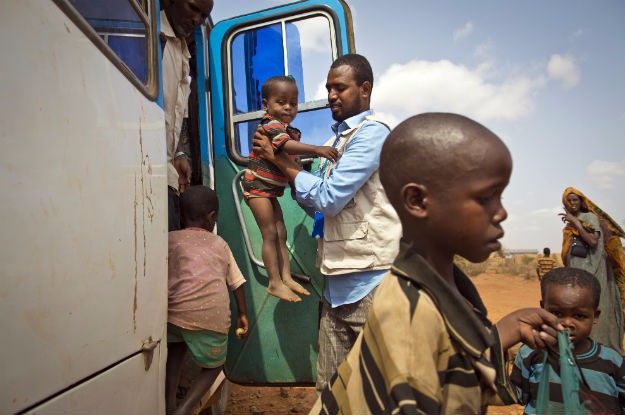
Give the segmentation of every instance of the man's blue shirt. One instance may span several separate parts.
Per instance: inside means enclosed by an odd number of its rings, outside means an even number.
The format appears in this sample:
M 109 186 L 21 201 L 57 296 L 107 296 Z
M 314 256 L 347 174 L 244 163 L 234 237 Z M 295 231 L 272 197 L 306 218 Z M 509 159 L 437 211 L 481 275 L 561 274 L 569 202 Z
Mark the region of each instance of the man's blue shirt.
M 389 133 L 388 128 L 383 124 L 372 121 L 363 125 L 351 139 L 338 163 L 327 178 L 322 181 L 320 170 L 313 174 L 302 170 L 295 178 L 296 197 L 300 205 L 309 212 L 319 211 L 326 216 L 334 216 L 338 214 L 379 167 L 382 146 Z M 381 281 L 387 270 L 375 270 L 327 277 L 324 292 L 325 299 L 334 307 L 359 301 L 375 288 Z M 331 127 L 334 133 L 336 143 L 340 133 L 357 126 L 368 116 L 373 114 L 372 110 L 368 110 L 335 124 Z

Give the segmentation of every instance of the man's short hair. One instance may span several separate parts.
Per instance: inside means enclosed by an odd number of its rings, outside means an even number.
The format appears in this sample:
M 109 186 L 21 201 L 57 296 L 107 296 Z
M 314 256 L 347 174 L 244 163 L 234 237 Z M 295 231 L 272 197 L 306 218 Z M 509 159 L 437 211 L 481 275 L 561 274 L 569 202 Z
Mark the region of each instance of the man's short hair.
M 600 285 L 597 279 L 594 275 L 587 271 L 579 268 L 565 267 L 561 267 L 559 268 L 555 268 L 547 272 L 540 281 L 541 291 L 541 295 L 543 302 L 546 297 L 546 293 L 549 285 L 557 285 L 564 286 L 569 285 L 591 290 L 593 301 L 593 307 L 597 308 L 599 304 L 601 289 Z
M 332 63 L 331 68 L 332 69 L 345 65 L 350 66 L 354 71 L 357 84 L 359 86 L 368 81 L 373 87 L 373 74 L 371 66 L 368 60 L 364 56 L 357 54 L 347 54 L 339 57 Z

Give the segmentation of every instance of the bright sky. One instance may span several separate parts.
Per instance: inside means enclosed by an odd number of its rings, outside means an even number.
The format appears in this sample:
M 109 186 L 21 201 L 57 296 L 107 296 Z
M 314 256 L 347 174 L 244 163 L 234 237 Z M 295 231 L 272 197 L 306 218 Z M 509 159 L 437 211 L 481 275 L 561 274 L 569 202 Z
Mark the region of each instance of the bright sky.
M 541 249 L 546 246 L 560 253 L 562 223 L 556 214 L 562 211 L 561 194 L 567 186 L 576 187 L 625 227 L 625 3 L 621 0 L 527 0 L 523 1 L 501 0 L 426 0 L 351 0 L 357 51 L 369 59 L 375 72 L 372 108 L 392 126 L 412 115 L 429 111 L 457 112 L 479 121 L 500 136 L 510 148 L 514 162 L 511 182 L 503 196 L 509 216 L 503 225 L 506 232 L 503 243 L 505 249 Z M 212 16 L 215 22 L 231 17 L 289 2 L 276 0 L 216 0 Z

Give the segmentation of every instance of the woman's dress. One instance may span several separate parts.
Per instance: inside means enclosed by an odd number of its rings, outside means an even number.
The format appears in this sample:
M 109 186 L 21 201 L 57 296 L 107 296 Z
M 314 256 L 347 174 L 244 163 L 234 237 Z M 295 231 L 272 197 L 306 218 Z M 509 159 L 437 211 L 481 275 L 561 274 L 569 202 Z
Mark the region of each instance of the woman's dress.
M 620 293 L 608 262 L 601 234 L 595 248 L 589 248 L 589 254 L 584 258 L 573 256 L 569 252 L 567 256 L 567 264 L 571 267 L 584 269 L 592 274 L 598 279 L 601 289 L 599 308 L 601 312 L 597 322 L 593 327 L 590 337 L 601 343 L 614 349 L 623 355 L 623 313 Z M 595 214 L 588 212 L 580 212 L 577 216 L 580 221 L 587 223 L 594 229 L 601 231 L 600 222 Z

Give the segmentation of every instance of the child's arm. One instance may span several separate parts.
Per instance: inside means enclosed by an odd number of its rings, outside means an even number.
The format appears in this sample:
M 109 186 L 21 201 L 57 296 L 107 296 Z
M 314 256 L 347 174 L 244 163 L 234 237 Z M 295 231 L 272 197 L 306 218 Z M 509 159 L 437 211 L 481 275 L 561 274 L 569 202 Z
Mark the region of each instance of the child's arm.
M 338 155 L 338 151 L 334 147 L 328 146 L 316 146 L 307 144 L 294 140 L 289 140 L 283 145 L 283 149 L 291 155 L 308 155 L 308 154 L 326 158 L 333 162 L 336 162 Z
M 497 322 L 496 326 L 502 348 L 506 350 L 513 345 L 522 342 L 534 349 L 543 348 L 549 345 L 557 345 L 557 331 L 565 330 L 555 316 L 542 308 L 526 308 L 512 312 Z
M 235 332 L 236 333 L 236 337 L 240 339 L 246 337 L 248 333 L 248 329 L 247 310 L 243 285 L 241 285 L 233 291 L 233 295 L 237 306 L 237 324 Z
M 510 381 L 516 394 L 519 404 L 523 405 L 527 405 L 531 398 L 531 385 L 530 378 L 531 374 L 530 372 L 532 368 L 526 365 L 526 360 L 533 351 L 526 346 L 520 348 L 515 358 L 515 359 L 510 376 Z

